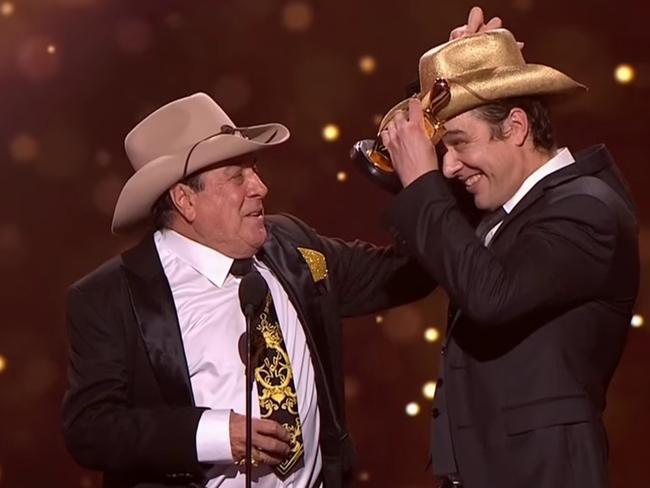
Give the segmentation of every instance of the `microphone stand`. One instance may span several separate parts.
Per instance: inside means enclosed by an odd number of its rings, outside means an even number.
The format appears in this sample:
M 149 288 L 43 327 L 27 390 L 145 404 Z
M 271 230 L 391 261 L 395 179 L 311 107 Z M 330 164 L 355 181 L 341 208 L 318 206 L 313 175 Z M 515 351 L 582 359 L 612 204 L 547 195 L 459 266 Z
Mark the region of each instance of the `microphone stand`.
M 268 292 L 268 286 L 259 272 L 253 271 L 249 271 L 242 279 L 239 286 L 239 298 L 246 321 L 245 355 L 244 361 L 245 365 L 246 397 L 246 411 L 245 426 L 246 434 L 245 459 L 246 487 L 251 488 L 253 459 L 252 454 L 252 390 L 254 374 L 252 366 L 252 327 L 253 317 L 263 304 L 264 298 Z
M 245 425 L 246 435 L 245 458 L 245 466 L 246 488 L 251 488 L 252 478 L 252 387 L 253 383 L 252 360 L 252 336 L 251 325 L 254 309 L 252 305 L 248 304 L 245 311 L 246 323 L 246 380 L 246 414 Z

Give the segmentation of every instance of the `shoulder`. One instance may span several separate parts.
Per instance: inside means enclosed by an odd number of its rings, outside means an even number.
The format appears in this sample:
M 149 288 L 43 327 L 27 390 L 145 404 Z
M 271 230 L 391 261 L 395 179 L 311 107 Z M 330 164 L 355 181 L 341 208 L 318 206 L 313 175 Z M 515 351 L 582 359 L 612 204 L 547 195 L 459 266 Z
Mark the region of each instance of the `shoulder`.
M 280 239 L 288 239 L 299 244 L 310 244 L 318 238 L 316 231 L 300 219 L 290 214 L 283 213 L 271 215 L 265 217 L 266 225 L 269 232 Z
M 68 288 L 69 295 L 76 295 L 81 294 L 86 297 L 93 296 L 104 296 L 108 293 L 114 294 L 118 289 L 125 288 L 127 279 L 127 272 L 132 273 L 144 272 L 139 268 L 145 268 L 152 259 L 152 253 L 156 252 L 153 239 L 147 236 L 142 241 L 118 255 L 112 257 L 87 274 L 76 281 Z
M 568 223 L 582 228 L 590 234 L 614 236 L 620 234 L 633 236 L 636 232 L 637 222 L 634 214 L 618 194 L 605 181 L 593 176 L 579 176 L 547 189 L 542 200 L 542 205 L 536 213 L 536 220 L 549 223 L 553 221 Z
M 636 221 L 636 217 L 625 201 L 621 197 L 610 185 L 598 177 L 584 175 L 565 182 L 548 190 L 546 200 L 549 205 L 571 206 L 592 213 L 597 209 L 617 220 Z
M 95 269 L 79 279 L 70 286 L 70 290 L 92 290 L 118 278 L 122 273 L 122 261 L 121 256 L 115 256 L 100 265 Z

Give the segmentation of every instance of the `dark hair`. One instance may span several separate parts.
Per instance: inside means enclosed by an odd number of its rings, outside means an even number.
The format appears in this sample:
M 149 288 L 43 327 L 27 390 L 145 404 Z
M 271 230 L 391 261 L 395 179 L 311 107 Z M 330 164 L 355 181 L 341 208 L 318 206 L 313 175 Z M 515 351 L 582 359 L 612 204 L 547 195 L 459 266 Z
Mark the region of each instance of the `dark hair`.
M 174 212 L 176 212 L 176 209 L 172 201 L 168 190 L 166 190 L 156 201 L 153 205 L 151 211 L 154 229 L 158 230 L 169 226 L 172 220 Z M 192 189 L 198 192 L 204 190 L 204 184 L 201 178 L 201 172 L 189 175 L 177 183 L 188 185 Z
M 548 152 L 553 150 L 556 145 L 553 129 L 548 108 L 541 99 L 534 97 L 520 97 L 505 99 L 475 108 L 473 112 L 477 117 L 489 123 L 491 127 L 492 137 L 499 139 L 504 139 L 502 124 L 512 109 L 516 107 L 524 111 L 528 117 L 531 133 L 533 137 L 533 144 L 536 149 Z

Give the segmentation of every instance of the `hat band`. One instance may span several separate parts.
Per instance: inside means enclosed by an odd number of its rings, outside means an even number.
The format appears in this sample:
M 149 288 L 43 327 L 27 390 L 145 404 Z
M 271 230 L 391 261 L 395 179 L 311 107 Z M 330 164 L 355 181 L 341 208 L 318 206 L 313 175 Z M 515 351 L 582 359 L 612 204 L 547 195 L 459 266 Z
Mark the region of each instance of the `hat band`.
M 242 134 L 241 129 L 224 124 L 219 132 L 210 135 L 200 140 L 193 145 L 188 152 L 184 165 L 183 174 L 182 179 L 188 176 L 188 169 L 190 158 L 192 154 L 196 147 L 207 140 L 222 134 L 228 134 L 233 135 L 237 134 L 241 137 L 247 138 Z
M 196 147 L 207 140 L 217 136 L 226 134 L 229 135 L 236 135 L 245 139 L 251 140 L 244 133 L 245 128 L 240 128 L 231 126 L 227 124 L 223 124 L 219 132 L 210 135 L 200 140 L 193 145 L 188 152 L 184 165 L 183 174 L 182 178 L 188 177 L 188 169 L 190 158 L 192 154 Z M 278 134 L 278 129 L 276 129 L 268 138 L 264 143 L 268 143 Z

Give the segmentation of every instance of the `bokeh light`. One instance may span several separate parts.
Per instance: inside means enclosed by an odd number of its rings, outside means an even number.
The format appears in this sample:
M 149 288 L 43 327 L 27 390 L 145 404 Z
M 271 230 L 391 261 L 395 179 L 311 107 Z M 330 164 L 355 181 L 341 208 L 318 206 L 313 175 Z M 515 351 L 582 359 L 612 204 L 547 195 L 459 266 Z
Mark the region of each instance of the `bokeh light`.
M 350 401 L 354 400 L 359 397 L 362 388 L 361 383 L 358 378 L 350 375 L 346 375 L 344 379 L 345 390 L 345 394 L 346 400 Z
M 21 163 L 33 161 L 39 156 L 39 144 L 36 138 L 30 134 L 26 133 L 20 133 L 13 137 L 14 138 L 10 141 L 9 152 L 13 160 Z
M 434 381 L 429 381 L 423 385 L 422 392 L 424 397 L 428 399 L 433 399 L 435 395 L 436 387 L 436 382 Z
M 405 344 L 416 342 L 420 336 L 422 319 L 421 311 L 414 305 L 407 305 L 389 310 L 385 315 L 385 322 L 382 329 L 386 337 L 393 342 Z
M 375 318 L 375 322 L 378 324 L 379 324 L 383 323 L 384 319 L 385 318 L 381 315 L 377 315 Z
M 340 136 L 340 129 L 336 124 L 330 123 L 323 127 L 322 132 L 322 136 L 325 141 L 332 142 L 338 140 Z
M 59 73 L 60 67 L 60 56 L 53 56 L 47 51 L 52 42 L 44 36 L 35 36 L 25 40 L 18 46 L 17 55 L 17 66 L 18 70 L 22 76 L 31 81 L 40 82 L 52 79 Z
M 615 69 L 614 74 L 615 80 L 620 84 L 629 84 L 633 82 L 635 78 L 636 73 L 634 67 L 628 64 L 619 64 Z
M 16 224 L 7 222 L 8 223 L 0 223 L 0 268 L 13 268 L 20 267 L 23 262 L 27 257 L 29 253 L 29 249 L 25 241 L 24 235 L 21 231 L 20 227 Z
M 631 326 L 635 328 L 639 328 L 643 326 L 645 322 L 643 316 L 639 314 L 635 314 L 631 319 Z
M 284 7 L 282 16 L 283 24 L 289 31 L 300 32 L 306 31 L 312 24 L 314 16 L 313 9 L 308 3 L 301 1 L 291 1 Z
M 6 368 L 7 364 L 7 362 L 4 356 L 0 354 L 0 373 L 4 372 Z
M 346 182 L 348 178 L 348 174 L 344 171 L 339 171 L 337 174 L 337 181 L 341 183 Z
M 513 0 L 512 3 L 513 8 L 520 11 L 525 12 L 530 10 L 533 6 L 533 0 Z
M 56 45 L 52 44 L 49 44 L 46 49 L 48 54 L 55 54 L 57 51 Z
M 368 482 L 370 479 L 370 475 L 368 471 L 360 471 L 358 477 L 359 481 L 364 482 Z
M 365 55 L 360 58 L 358 63 L 360 71 L 365 74 L 371 74 L 375 72 L 377 68 L 377 63 L 374 57 L 369 55 Z
M 105 168 L 109 166 L 112 160 L 112 157 L 109 151 L 105 149 L 98 149 L 95 155 L 95 161 L 99 167 Z
M 418 403 L 414 402 L 411 402 L 406 405 L 405 410 L 406 414 L 409 416 L 413 417 L 419 414 L 420 412 L 420 407 Z
M 183 17 L 177 12 L 171 12 L 167 14 L 164 20 L 165 24 L 172 29 L 179 29 L 183 27 L 185 23 Z
M 3 16 L 8 17 L 14 14 L 15 10 L 15 7 L 13 3 L 8 1 L 7 1 L 0 3 L 0 14 Z
M 436 342 L 439 338 L 440 334 L 437 328 L 433 327 L 430 327 L 424 330 L 424 337 L 427 342 Z

